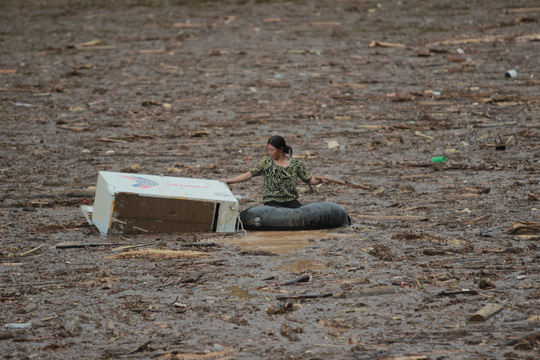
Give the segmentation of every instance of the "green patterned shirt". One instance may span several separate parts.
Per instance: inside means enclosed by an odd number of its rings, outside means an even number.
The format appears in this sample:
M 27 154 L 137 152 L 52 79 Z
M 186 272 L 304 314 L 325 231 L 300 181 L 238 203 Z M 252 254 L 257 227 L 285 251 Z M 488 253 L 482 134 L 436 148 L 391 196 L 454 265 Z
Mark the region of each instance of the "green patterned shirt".
M 286 167 L 277 166 L 270 156 L 264 156 L 255 167 L 249 170 L 252 176 L 259 176 L 264 174 L 263 193 L 263 202 L 273 201 L 284 202 L 298 199 L 298 193 L 296 187 L 298 177 L 304 182 L 308 183 L 312 177 L 312 174 L 306 171 L 302 162 L 297 159 L 290 159 L 290 164 Z

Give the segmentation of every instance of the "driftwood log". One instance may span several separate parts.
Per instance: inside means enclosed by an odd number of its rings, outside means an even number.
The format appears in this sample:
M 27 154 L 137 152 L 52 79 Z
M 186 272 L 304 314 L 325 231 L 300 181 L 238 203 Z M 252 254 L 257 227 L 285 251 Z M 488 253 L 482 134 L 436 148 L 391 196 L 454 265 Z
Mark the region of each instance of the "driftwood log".
M 293 285 L 302 282 L 307 282 L 310 280 L 310 276 L 307 274 L 303 274 L 299 276 L 298 277 L 291 280 L 286 281 L 281 285 Z
M 517 222 L 512 223 L 512 225 L 510 229 L 509 229 L 507 233 L 510 234 L 527 234 L 536 233 L 540 232 L 540 222 L 517 221 Z
M 454 291 L 443 291 L 436 294 L 436 296 L 449 296 L 462 294 L 469 295 L 478 295 L 478 291 L 474 290 L 464 289 L 460 290 Z
M 483 322 L 504 309 L 504 306 L 500 304 L 489 303 L 472 315 L 469 319 L 470 322 Z

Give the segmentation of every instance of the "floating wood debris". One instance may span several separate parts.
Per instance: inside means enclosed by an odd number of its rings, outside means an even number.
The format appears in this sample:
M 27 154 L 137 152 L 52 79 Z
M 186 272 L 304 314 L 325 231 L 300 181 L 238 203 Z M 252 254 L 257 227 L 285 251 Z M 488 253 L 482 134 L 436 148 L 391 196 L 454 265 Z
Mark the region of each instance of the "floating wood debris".
M 536 233 L 540 232 L 540 222 L 539 222 L 518 221 L 513 223 L 512 224 L 511 228 L 506 232 L 509 234 L 527 234 Z
M 286 281 L 282 284 L 285 285 L 293 285 L 302 282 L 307 282 L 311 279 L 310 275 L 306 274 L 303 274 L 291 280 Z
M 300 299 L 306 299 L 321 298 L 330 297 L 334 294 L 330 293 L 324 293 L 322 294 L 303 294 L 299 295 L 283 296 L 277 298 L 277 300 L 281 300 Z
M 406 48 L 407 46 L 403 44 L 397 43 L 392 43 L 376 41 L 372 41 L 369 46 L 370 47 L 385 47 L 402 48 Z
M 477 295 L 479 291 L 467 289 L 461 289 L 463 290 L 451 291 L 444 291 L 440 292 L 435 296 L 448 296 L 464 294 L 467 295 Z
M 500 304 L 489 303 L 470 317 L 469 320 L 471 322 L 483 322 L 504 309 L 504 306 Z
M 146 250 L 138 250 L 134 251 L 124 252 L 117 254 L 110 255 L 105 258 L 110 259 L 116 259 L 139 258 L 162 259 L 196 258 L 209 256 L 209 254 L 204 252 L 192 251 L 165 250 L 153 249 L 148 249 Z

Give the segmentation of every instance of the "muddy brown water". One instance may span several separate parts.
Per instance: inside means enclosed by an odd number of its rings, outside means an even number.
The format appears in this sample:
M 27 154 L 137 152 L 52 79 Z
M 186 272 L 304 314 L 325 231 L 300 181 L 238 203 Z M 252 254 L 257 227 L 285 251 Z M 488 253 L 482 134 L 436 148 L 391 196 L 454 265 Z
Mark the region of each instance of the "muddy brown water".
M 326 264 L 314 260 L 309 256 L 300 257 L 296 251 L 300 249 L 309 247 L 314 248 L 319 247 L 313 244 L 318 240 L 322 240 L 346 238 L 354 238 L 358 239 L 358 236 L 353 234 L 346 234 L 324 230 L 312 230 L 310 231 L 262 231 L 247 233 L 245 235 L 231 239 L 227 243 L 235 245 L 241 249 L 250 252 L 255 252 L 260 251 L 273 253 L 281 256 L 274 258 L 270 258 L 269 261 L 275 262 L 277 270 L 289 271 L 293 273 L 306 272 L 310 270 L 318 270 L 326 268 Z
M 464 0 L 402 1 L 305 0 L 295 1 L 189 1 L 155 0 L 105 1 L 59 0 L 39 2 L 3 0 L 0 13 L 0 355 L 12 359 L 149 359 L 534 359 L 539 357 L 538 328 L 540 289 L 538 232 L 508 234 L 515 221 L 540 222 L 540 116 L 538 68 L 538 7 L 527 0 L 491 1 L 488 5 Z M 218 179 L 244 173 L 263 156 L 266 140 L 275 133 L 281 133 L 313 174 L 372 186 L 373 192 L 335 185 L 316 187 L 314 194 L 304 183 L 298 186 L 301 202 L 332 201 L 344 206 L 354 223 L 351 227 L 310 233 L 161 234 L 104 237 L 86 223 L 78 207 L 92 203 L 98 170 L 117 171 L 138 165 L 142 174 Z M 205 251 L 208 256 L 196 258 L 115 257 L 117 245 L 145 245 L 135 249 Z M 230 186 L 243 209 L 260 203 L 262 180 Z M 504 309 L 482 323 L 470 323 L 467 318 L 490 303 L 502 304 Z M 65 242 L 112 244 L 72 249 L 54 247 Z M 282 283 L 308 273 L 311 281 L 291 285 Z M 212 241 L 216 246 L 195 248 L 182 245 Z M 447 163 L 429 164 L 431 157 L 445 156 Z M 511 68 L 517 71 L 517 78 L 504 78 Z M 476 292 L 437 296 L 464 289 Z M 5 327 L 30 322 L 29 328 Z
M 339 233 L 326 230 L 305 230 L 303 231 L 254 231 L 228 240 L 227 243 L 236 245 L 245 250 L 252 251 L 258 251 L 256 250 L 267 251 L 281 255 L 293 252 L 301 248 L 308 247 L 313 244 L 316 240 L 322 240 L 336 238 L 353 238 L 357 235 Z

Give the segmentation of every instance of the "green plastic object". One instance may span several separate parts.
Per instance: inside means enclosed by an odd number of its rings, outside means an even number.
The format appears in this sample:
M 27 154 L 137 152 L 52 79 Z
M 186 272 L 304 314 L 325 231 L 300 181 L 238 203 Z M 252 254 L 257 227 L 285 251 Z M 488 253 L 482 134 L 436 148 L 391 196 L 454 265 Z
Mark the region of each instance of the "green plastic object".
M 437 157 L 433 157 L 431 160 L 431 162 L 436 163 L 446 163 L 446 158 L 444 156 L 441 156 Z

